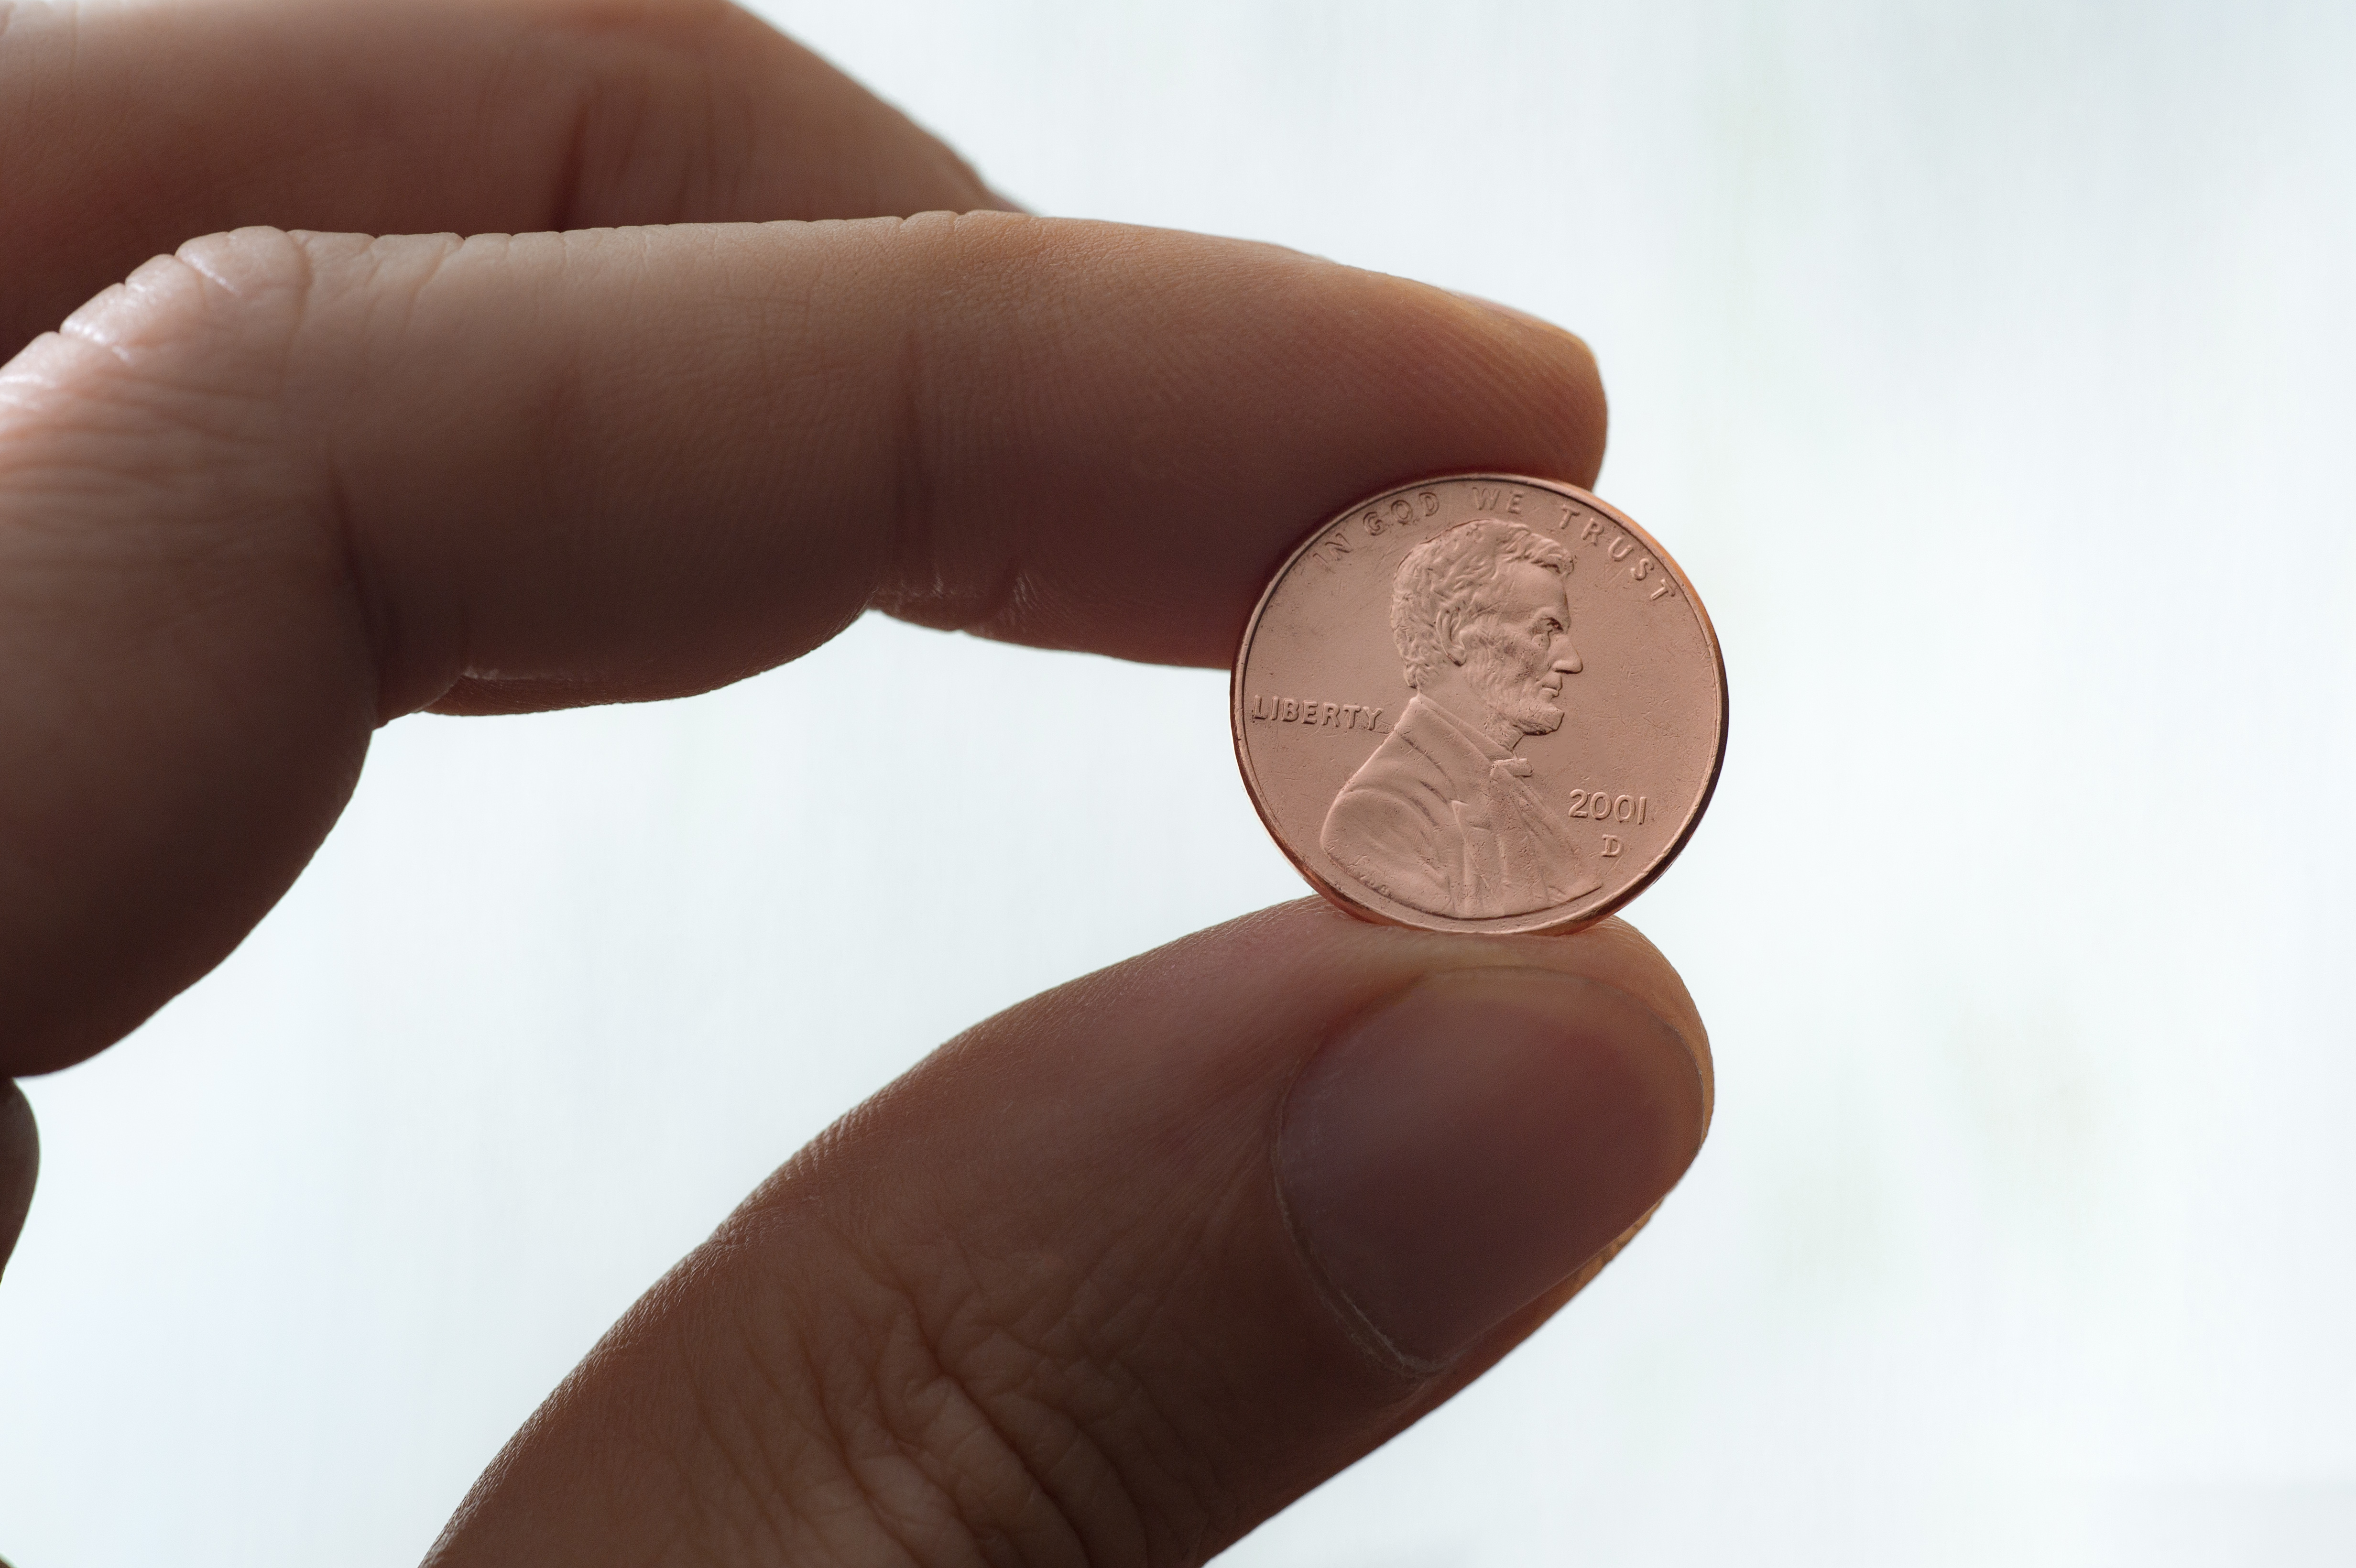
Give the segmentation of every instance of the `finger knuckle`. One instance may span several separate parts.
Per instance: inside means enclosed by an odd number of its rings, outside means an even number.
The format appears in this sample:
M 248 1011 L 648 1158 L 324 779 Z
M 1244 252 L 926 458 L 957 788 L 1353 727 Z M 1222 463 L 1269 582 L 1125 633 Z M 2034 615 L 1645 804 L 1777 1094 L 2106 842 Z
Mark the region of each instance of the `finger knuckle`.
M 247 230 L 190 241 L 176 253 L 153 259 L 74 312 L 56 332 L 36 341 L 8 368 L 12 419 L 56 431 L 79 426 L 163 425 L 196 436 L 244 432 L 272 390 L 268 368 L 284 359 L 284 345 L 307 275 L 307 261 L 289 236 L 275 230 Z
M 631 221 L 671 221 L 707 206 L 713 193 L 732 188 L 741 178 L 755 138 L 747 134 L 741 91 L 731 90 L 746 55 L 745 16 L 715 0 L 571 0 L 538 30 L 534 53 L 552 54 L 566 61 L 574 80 L 568 149 L 559 187 L 552 193 L 552 227 L 565 229 Z M 767 89 L 766 80 L 755 78 L 755 92 Z
M 278 230 L 244 230 L 199 240 L 146 263 L 97 296 L 0 371 L 0 509 L 18 547 L 38 546 L 45 560 L 106 560 L 180 572 L 189 584 L 217 567 L 226 579 L 249 572 L 254 549 L 269 539 L 315 557 L 316 478 L 286 440 L 292 408 L 284 386 L 310 284 L 310 260 L 295 239 Z

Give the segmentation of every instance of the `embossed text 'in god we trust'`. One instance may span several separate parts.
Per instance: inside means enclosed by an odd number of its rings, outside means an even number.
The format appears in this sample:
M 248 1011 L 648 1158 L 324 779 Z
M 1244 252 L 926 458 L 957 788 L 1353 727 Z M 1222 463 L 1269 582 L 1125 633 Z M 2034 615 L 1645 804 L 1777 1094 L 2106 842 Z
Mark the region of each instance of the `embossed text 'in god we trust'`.
M 1512 475 L 1466 475 L 1402 487 L 1355 506 L 1312 534 L 1275 576 L 1247 629 L 1234 671 L 1230 721 L 1248 791 L 1280 848 L 1321 893 L 1362 917 L 1445 931 L 1567 932 L 1601 919 L 1640 891 L 1685 847 L 1708 804 L 1724 752 L 1727 711 L 1723 663 L 1708 616 L 1677 566 L 1632 519 L 1575 485 Z M 1313 730 L 1316 744 L 1287 739 Z

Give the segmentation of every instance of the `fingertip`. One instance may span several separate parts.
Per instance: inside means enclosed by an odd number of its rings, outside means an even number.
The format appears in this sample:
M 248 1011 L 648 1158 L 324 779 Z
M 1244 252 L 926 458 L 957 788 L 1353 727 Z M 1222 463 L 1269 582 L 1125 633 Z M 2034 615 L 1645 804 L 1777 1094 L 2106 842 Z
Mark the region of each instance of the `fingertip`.
M 1561 473 L 1551 475 L 1590 488 L 1600 470 L 1608 438 L 1609 408 L 1597 358 L 1590 343 L 1579 334 L 1518 307 L 1463 291 L 1449 290 L 1449 295 L 1479 315 L 1487 323 L 1505 325 L 1522 343 L 1524 350 L 1547 368 L 1546 382 L 1553 387 L 1552 409 L 1560 422 L 1565 453 Z
M 1566 939 L 1582 944 L 1609 965 L 1618 985 L 1641 997 L 1654 1013 L 1669 1025 L 1686 1049 L 1702 1084 L 1705 1132 L 1715 1111 L 1714 1056 L 1706 1025 L 1682 975 L 1655 944 L 1634 926 L 1616 915 Z
M 4 1274 L 29 1209 L 38 1167 L 37 1127 L 29 1104 L 15 1083 L 0 1079 L 0 1274 Z
M 1430 974 L 1351 1023 L 1321 1051 L 1290 1093 L 1277 1161 L 1287 1209 L 1319 1273 L 1350 1310 L 1411 1366 L 1440 1370 L 1472 1350 L 1496 1328 L 1608 1252 L 1666 1195 L 1697 1152 L 1706 1125 L 1700 1080 L 1673 1027 L 1631 993 L 1554 968 L 1483 965 Z

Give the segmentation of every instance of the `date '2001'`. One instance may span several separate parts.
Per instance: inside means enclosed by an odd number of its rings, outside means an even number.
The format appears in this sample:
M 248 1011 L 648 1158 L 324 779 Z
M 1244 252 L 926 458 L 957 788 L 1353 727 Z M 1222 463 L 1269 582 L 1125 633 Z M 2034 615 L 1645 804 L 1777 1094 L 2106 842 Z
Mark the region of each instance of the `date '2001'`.
M 1568 815 L 1573 818 L 1641 825 L 1646 820 L 1648 799 L 1646 795 L 1614 795 L 1607 791 L 1571 790 L 1569 794 Z

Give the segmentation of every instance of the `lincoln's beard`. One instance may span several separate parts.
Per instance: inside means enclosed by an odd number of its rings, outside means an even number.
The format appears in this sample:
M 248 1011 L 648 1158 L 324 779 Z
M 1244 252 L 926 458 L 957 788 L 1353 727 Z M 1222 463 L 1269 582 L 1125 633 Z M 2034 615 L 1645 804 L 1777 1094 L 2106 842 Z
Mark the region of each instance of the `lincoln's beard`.
M 1551 703 L 1540 684 L 1548 671 L 1546 647 L 1475 634 L 1465 636 L 1466 660 L 1462 669 L 1472 690 L 1503 719 L 1528 735 L 1550 734 L 1564 722 L 1564 711 Z

